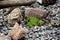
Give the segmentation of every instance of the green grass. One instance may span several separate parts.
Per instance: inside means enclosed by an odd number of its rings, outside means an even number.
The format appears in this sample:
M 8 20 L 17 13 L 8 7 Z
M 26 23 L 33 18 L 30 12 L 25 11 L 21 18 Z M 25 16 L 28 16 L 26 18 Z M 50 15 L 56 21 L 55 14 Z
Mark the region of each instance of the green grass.
M 29 17 L 28 18 L 27 26 L 31 27 L 30 28 L 34 26 L 40 26 L 44 24 L 45 23 L 41 20 L 35 17 L 31 16 Z

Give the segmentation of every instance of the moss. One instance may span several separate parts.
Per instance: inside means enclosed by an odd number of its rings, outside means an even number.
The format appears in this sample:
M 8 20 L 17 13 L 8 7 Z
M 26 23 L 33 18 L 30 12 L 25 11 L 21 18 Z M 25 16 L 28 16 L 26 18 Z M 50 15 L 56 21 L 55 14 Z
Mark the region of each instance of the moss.
M 38 18 L 31 16 L 29 18 L 28 16 L 28 21 L 27 26 L 31 27 L 30 28 L 34 26 L 40 26 L 45 23 L 43 21 L 38 19 Z

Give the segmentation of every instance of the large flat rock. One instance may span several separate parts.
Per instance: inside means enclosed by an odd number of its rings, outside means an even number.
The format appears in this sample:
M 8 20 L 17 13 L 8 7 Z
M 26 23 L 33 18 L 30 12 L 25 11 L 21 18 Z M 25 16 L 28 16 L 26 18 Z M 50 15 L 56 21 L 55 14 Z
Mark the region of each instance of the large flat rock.
M 37 0 L 3 0 L 5 1 L 0 1 L 0 8 L 9 7 L 13 6 L 17 6 L 20 5 L 18 6 L 23 5 L 29 4 L 28 5 L 36 1 Z
M 33 16 L 37 17 L 41 19 L 41 18 L 45 18 L 49 13 L 49 11 L 38 8 L 25 8 L 25 17 Z

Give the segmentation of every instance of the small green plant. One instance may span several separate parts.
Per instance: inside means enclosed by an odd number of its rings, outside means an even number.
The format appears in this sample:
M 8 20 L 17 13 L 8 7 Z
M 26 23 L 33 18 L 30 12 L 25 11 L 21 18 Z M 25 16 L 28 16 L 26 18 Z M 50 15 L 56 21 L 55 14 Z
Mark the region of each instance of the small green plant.
M 30 28 L 34 26 L 40 26 L 45 23 L 43 21 L 38 19 L 38 18 L 31 16 L 29 18 L 28 16 L 28 21 L 27 26 L 31 27 Z

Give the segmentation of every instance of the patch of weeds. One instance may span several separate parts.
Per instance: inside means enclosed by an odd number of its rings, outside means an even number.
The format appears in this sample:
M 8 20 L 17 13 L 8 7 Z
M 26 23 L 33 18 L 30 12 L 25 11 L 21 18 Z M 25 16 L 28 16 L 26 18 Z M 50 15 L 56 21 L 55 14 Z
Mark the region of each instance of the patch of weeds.
M 44 21 L 41 20 L 35 17 L 31 16 L 29 17 L 28 18 L 27 26 L 31 27 L 30 28 L 34 26 L 40 26 L 44 24 Z

